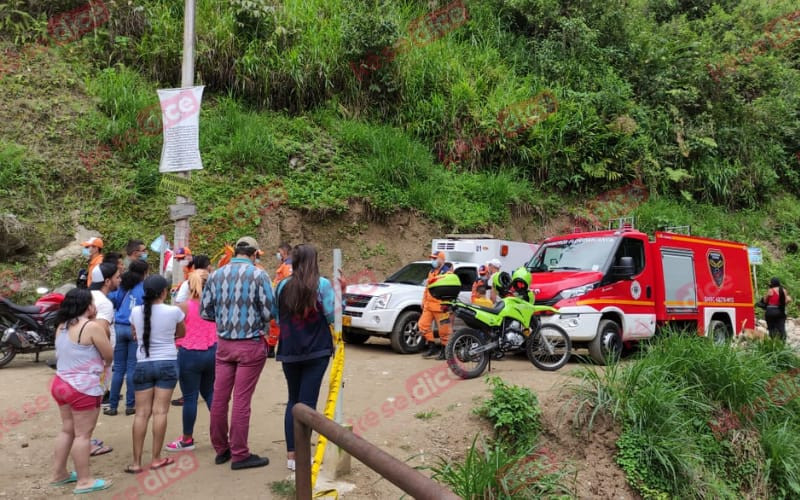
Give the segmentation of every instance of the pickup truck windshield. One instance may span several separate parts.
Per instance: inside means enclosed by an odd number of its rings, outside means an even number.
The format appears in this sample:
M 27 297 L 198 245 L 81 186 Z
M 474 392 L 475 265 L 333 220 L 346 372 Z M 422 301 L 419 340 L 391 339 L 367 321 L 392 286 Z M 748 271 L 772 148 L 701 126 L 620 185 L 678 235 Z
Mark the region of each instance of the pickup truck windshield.
M 617 238 L 613 237 L 591 237 L 565 240 L 542 244 L 527 266 L 531 272 L 574 271 L 598 271 L 602 269 L 614 248 Z
M 387 283 L 398 283 L 423 286 L 428 274 L 432 269 L 430 264 L 426 263 L 412 263 L 405 266 L 395 273 L 388 277 L 385 281 Z

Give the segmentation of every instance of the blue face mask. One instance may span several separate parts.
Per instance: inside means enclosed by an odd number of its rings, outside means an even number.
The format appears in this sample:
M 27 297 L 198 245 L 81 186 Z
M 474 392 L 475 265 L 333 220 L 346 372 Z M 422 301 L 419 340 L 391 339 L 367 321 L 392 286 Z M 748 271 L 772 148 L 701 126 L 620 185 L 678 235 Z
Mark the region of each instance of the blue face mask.
M 90 255 L 90 252 L 88 247 L 84 247 L 82 250 L 82 256 L 87 257 L 91 256 Z
M 141 261 L 145 261 L 146 262 L 148 257 L 148 253 L 147 252 L 143 252 L 139 257 Z
M 439 267 L 439 263 L 438 260 L 432 260 L 431 263 L 432 268 L 436 269 L 437 268 Z

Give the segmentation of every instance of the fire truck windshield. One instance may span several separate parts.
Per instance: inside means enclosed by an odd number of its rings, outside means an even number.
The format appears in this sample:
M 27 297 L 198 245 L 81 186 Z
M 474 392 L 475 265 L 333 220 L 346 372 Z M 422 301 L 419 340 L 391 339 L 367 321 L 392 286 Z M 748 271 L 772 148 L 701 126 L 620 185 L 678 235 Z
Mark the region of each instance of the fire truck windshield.
M 598 271 L 604 266 L 614 249 L 617 238 L 613 237 L 588 237 L 563 240 L 543 244 L 538 250 L 526 267 L 532 272 L 573 271 Z

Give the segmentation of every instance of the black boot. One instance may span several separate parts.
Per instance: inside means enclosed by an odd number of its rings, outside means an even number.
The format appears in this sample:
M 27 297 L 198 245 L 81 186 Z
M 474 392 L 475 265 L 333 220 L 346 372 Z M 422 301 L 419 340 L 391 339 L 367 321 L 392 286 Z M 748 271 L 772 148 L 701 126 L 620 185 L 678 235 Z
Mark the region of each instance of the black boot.
M 438 360 L 442 361 L 446 359 L 445 354 L 445 346 L 441 346 L 437 357 L 436 356 L 436 360 Z
M 431 342 L 428 342 L 427 346 L 427 350 L 426 350 L 422 352 L 422 357 L 427 358 L 435 354 L 436 344 Z
M 443 352 L 440 345 L 436 344 L 432 344 L 431 348 L 428 353 L 426 353 L 423 357 L 427 359 L 433 358 L 437 356 L 442 352 Z

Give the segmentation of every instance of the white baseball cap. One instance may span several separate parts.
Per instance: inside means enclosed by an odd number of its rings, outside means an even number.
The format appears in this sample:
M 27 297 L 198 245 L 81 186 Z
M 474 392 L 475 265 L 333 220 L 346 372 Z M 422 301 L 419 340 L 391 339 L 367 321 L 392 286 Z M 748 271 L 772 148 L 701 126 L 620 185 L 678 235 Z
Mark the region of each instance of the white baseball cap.
M 501 268 L 502 264 L 500 260 L 496 258 L 492 259 L 487 263 L 499 269 Z

